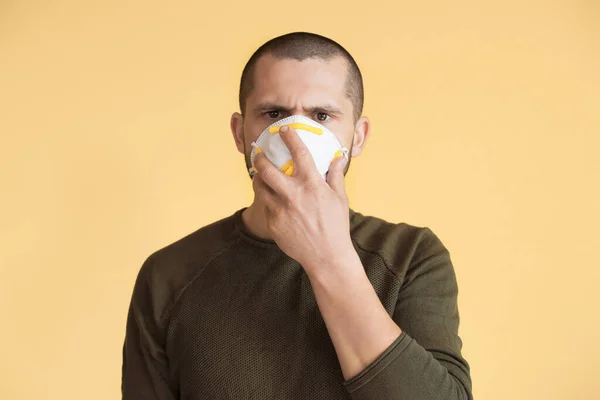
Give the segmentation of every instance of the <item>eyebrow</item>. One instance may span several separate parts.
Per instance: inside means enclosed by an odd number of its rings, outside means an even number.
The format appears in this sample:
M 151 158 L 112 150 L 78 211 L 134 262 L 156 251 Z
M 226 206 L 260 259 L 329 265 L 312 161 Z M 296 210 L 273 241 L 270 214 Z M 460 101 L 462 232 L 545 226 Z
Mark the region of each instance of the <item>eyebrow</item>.
M 289 113 L 292 109 L 276 103 L 270 102 L 261 103 L 254 107 L 254 112 L 258 115 L 268 111 L 277 111 L 281 110 Z M 320 105 L 311 107 L 305 107 L 304 110 L 312 113 L 321 112 L 340 115 L 341 116 L 344 114 L 340 108 L 332 104 L 324 104 Z

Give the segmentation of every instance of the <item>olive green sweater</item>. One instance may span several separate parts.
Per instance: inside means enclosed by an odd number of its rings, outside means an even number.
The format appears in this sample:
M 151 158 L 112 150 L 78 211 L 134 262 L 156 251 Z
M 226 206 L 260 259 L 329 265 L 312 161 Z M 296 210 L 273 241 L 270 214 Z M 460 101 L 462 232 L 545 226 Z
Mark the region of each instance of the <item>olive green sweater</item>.
M 307 276 L 300 264 L 281 251 L 275 242 L 258 238 L 247 230 L 241 218 L 242 208 L 229 216 L 202 228 L 151 254 L 142 265 L 135 283 L 127 319 L 123 353 L 121 391 L 124 400 L 218 399 L 387 400 L 472 399 L 470 367 L 461 354 L 462 342 L 458 335 L 459 315 L 457 304 L 458 286 L 449 253 L 437 236 L 429 228 L 389 222 L 350 210 L 351 238 L 369 279 L 384 307 L 403 332 L 379 357 L 353 378 L 344 380 L 337 356 Z

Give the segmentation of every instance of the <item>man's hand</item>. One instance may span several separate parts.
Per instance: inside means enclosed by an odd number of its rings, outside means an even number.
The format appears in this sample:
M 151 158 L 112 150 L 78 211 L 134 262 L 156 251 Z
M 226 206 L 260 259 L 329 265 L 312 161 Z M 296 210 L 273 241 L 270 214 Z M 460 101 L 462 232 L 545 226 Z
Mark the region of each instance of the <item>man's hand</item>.
M 351 241 L 349 229 L 349 205 L 344 183 L 344 168 L 347 162 L 344 156 L 338 157 L 331 165 L 325 182 L 319 173 L 308 149 L 294 129 L 284 125 L 280 130 L 280 136 L 292 155 L 294 166 L 292 175 L 288 176 L 279 170 L 261 153 L 255 155 L 254 164 L 258 172 L 253 176 L 253 188 L 256 194 L 265 205 L 266 225 L 278 246 L 289 256 L 299 262 L 308 274 L 321 272 L 317 270 L 340 264 L 340 260 L 355 251 Z

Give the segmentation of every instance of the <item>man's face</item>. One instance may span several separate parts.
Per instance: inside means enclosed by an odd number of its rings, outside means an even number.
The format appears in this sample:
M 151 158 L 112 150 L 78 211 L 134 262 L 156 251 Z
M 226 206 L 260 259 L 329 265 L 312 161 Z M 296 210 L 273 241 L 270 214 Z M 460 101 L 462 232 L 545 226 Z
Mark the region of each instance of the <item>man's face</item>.
M 368 128 L 368 120 L 362 118 L 355 124 L 353 114 L 353 104 L 346 94 L 347 65 L 343 58 L 337 57 L 327 61 L 316 59 L 308 59 L 301 61 L 290 59 L 279 59 L 267 54 L 258 60 L 254 73 L 254 87 L 246 101 L 245 115 L 243 117 L 238 113 L 233 114 L 231 125 L 238 150 L 244 154 L 247 168 L 251 168 L 250 155 L 252 148 L 250 144 L 271 124 L 290 115 L 304 115 L 327 127 L 337 138 L 342 145 L 350 150 L 350 156 L 360 154 Z M 349 162 L 345 171 L 349 169 Z

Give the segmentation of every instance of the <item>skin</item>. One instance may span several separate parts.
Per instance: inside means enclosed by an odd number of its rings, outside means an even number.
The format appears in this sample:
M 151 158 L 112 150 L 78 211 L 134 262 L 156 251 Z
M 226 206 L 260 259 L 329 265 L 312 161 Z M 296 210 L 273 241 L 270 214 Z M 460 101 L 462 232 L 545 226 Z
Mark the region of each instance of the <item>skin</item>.
M 379 356 L 402 332 L 383 307 L 368 278 L 350 237 L 348 198 L 345 191 L 344 178 L 348 168 L 344 157 L 340 157 L 331 164 L 326 182 L 320 177 L 309 151 L 294 130 L 281 128 L 280 133 L 294 160 L 294 173 L 290 176 L 283 174 L 261 153 L 254 160 L 258 171 L 252 178 L 254 201 L 241 216 L 247 229 L 258 237 L 274 240 L 281 250 L 300 264 L 308 276 L 319 307 L 338 357 L 344 378 L 349 379 L 362 371 Z M 255 73 L 255 87 L 247 100 L 245 116 L 235 112 L 231 119 L 231 127 L 237 148 L 245 156 L 247 165 L 251 149 L 249 145 L 268 125 L 282 118 L 296 114 L 305 115 L 326 126 L 334 133 L 342 145 L 350 149 L 352 158 L 361 154 L 370 132 L 370 122 L 365 116 L 354 122 L 352 102 L 346 95 L 346 62 L 340 57 L 328 61 L 309 59 L 303 61 L 279 59 L 266 55 L 259 59 Z
M 333 132 L 342 145 L 350 150 L 350 158 L 358 157 L 362 152 L 370 132 L 370 120 L 365 116 L 354 122 L 352 101 L 346 95 L 347 64 L 343 58 L 337 57 L 327 61 L 316 59 L 308 59 L 301 61 L 290 59 L 278 59 L 267 54 L 259 59 L 255 68 L 254 87 L 246 102 L 245 116 L 235 111 L 231 118 L 231 128 L 236 146 L 239 152 L 244 154 L 247 169 L 251 167 L 250 161 L 251 143 L 256 140 L 264 129 L 274 122 L 290 115 L 303 115 L 313 119 Z M 261 197 L 255 195 L 254 201 L 244 212 L 242 217 L 249 230 L 259 238 L 274 239 L 266 226 L 264 207 Z M 344 175 L 348 172 L 349 164 L 345 167 Z

